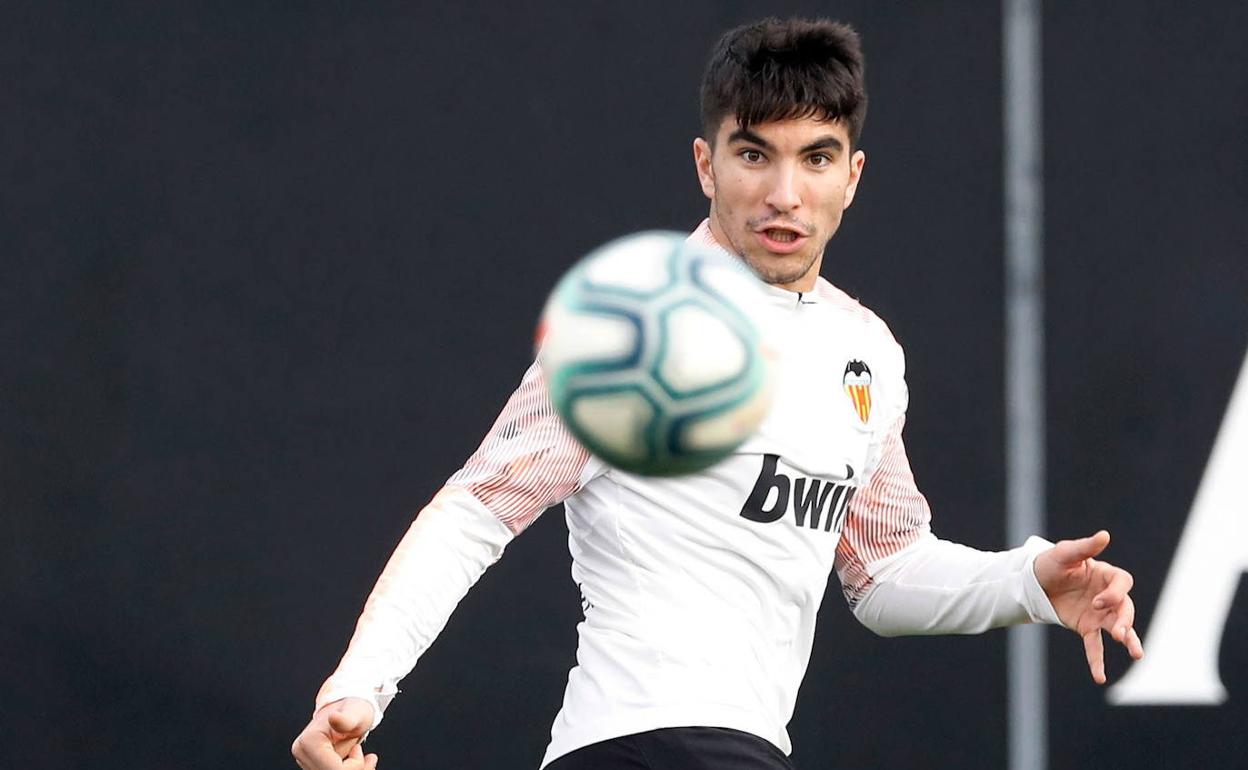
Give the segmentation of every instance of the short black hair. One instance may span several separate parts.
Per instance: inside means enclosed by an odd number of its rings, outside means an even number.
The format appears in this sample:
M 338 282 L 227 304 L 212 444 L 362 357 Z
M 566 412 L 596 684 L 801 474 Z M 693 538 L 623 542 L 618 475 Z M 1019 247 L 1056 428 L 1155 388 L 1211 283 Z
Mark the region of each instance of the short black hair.
M 707 140 L 712 142 L 725 116 L 734 115 L 741 129 L 769 121 L 808 118 L 842 122 L 856 147 L 866 115 L 867 102 L 862 51 L 858 35 L 850 25 L 827 20 L 786 19 L 769 18 L 734 28 L 723 35 L 714 46 L 703 77 L 700 94 L 702 127 Z

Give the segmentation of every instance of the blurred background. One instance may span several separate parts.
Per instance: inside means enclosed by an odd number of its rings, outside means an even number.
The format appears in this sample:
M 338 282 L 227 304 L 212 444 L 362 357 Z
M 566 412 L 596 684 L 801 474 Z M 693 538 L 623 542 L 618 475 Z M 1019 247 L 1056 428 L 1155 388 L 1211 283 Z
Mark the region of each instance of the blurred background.
M 824 275 L 885 317 L 908 352 L 910 456 L 940 535 L 982 548 L 1006 548 L 1005 505 L 1002 9 L 994 2 L 750 2 L 485 4 L 6 3 L 0 14 L 0 231 L 2 238 L 0 409 L 0 693 L 12 767 L 295 767 L 288 754 L 384 560 L 419 509 L 475 447 L 529 362 L 533 325 L 550 285 L 577 256 L 610 237 L 641 228 L 693 229 L 707 212 L 692 167 L 699 76 L 711 43 L 728 27 L 766 15 L 826 15 L 855 24 L 864 39 L 871 104 L 862 141 L 868 160 L 858 198 L 824 259 Z M 1131 569 L 1146 647 L 1155 610 L 1248 349 L 1248 58 L 1242 1 L 1046 3 L 1042 17 L 1048 538 L 1112 531 L 1108 558 Z M 369 745 L 392 768 L 537 768 L 571 666 L 580 611 L 560 509 L 548 511 L 483 579 L 411 676 Z M 883 640 L 857 626 L 833 584 L 791 730 L 798 768 L 994 768 L 1007 766 L 1006 635 Z M 1049 629 L 1047 747 L 1052 768 L 1240 766 L 1248 693 L 1248 594 L 1240 590 L 1224 614 L 1217 663 L 1227 695 L 1220 705 L 1112 705 L 1087 674 L 1078 637 Z M 1242 542 L 1248 505 L 1223 518 L 1224 538 Z M 1129 669 L 1125 654 L 1110 651 L 1111 682 Z

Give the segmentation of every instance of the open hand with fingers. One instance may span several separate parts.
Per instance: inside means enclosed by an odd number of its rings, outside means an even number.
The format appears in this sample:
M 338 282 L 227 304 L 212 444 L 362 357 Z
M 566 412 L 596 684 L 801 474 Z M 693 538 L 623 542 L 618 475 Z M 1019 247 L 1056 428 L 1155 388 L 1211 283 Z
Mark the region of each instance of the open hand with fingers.
M 1053 548 L 1038 555 L 1035 560 L 1034 570 L 1039 583 L 1050 600 L 1061 622 L 1081 636 L 1093 680 L 1100 685 L 1106 682 L 1102 630 L 1124 646 L 1133 659 L 1141 659 L 1145 653 L 1134 627 L 1134 605 L 1129 595 L 1133 582 L 1132 576 L 1125 570 L 1095 559 L 1109 544 L 1110 534 L 1102 530 L 1083 539 L 1059 541 Z
M 324 706 L 316 712 L 309 723 L 295 740 L 291 748 L 292 754 L 302 770 L 376 770 L 378 759 L 378 754 L 364 754 L 360 744 L 373 723 L 373 705 L 367 701 L 359 698 L 345 698 Z

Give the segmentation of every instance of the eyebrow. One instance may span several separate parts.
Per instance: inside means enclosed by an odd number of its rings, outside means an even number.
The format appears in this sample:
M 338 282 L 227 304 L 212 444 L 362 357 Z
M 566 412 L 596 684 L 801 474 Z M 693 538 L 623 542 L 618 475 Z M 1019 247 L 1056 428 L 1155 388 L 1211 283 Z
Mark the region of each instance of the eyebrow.
M 739 128 L 730 135 L 727 140 L 730 144 L 737 141 L 743 141 L 758 145 L 766 150 L 773 151 L 775 147 L 760 136 L 746 128 Z M 830 149 L 840 152 L 844 150 L 844 145 L 838 138 L 829 135 L 821 138 L 800 148 L 799 155 L 819 150 Z

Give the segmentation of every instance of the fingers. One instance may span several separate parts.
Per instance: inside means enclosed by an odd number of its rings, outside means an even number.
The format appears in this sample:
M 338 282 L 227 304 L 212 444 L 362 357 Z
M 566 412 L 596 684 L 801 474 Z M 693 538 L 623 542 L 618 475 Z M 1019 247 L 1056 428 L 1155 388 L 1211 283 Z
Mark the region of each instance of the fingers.
M 333 749 L 339 757 L 346 758 L 349 754 L 352 748 L 357 747 L 360 742 L 360 738 L 356 737 L 350 737 L 333 741 Z
M 347 698 L 322 707 L 292 744 L 291 751 L 298 765 L 305 770 L 341 770 L 345 768 L 360 770 L 368 766 L 359 744 L 373 724 L 373 706 L 368 701 L 357 698 Z M 372 759 L 374 768 L 377 760 Z
M 1106 680 L 1104 666 L 1103 649 L 1100 628 L 1088 632 L 1083 635 L 1085 653 L 1091 674 L 1095 683 L 1104 684 Z
M 1109 622 L 1106 626 L 1110 631 L 1112 637 L 1124 646 L 1133 659 L 1141 659 L 1144 654 L 1142 643 L 1134 627 L 1135 610 L 1133 601 L 1127 596 L 1113 615 L 1106 618 Z
M 353 748 L 357 748 L 366 730 L 361 728 L 359 721 L 352 716 L 339 713 L 330 713 L 327 722 L 330 729 L 329 737 L 331 738 L 333 750 L 337 756 L 346 759 Z
M 1126 600 L 1129 592 L 1133 586 L 1133 578 L 1131 574 L 1119 568 L 1106 565 L 1098 562 L 1097 568 L 1105 568 L 1108 582 L 1106 586 L 1093 600 L 1093 609 L 1100 610 L 1117 607 Z
M 291 749 L 292 755 L 301 769 L 306 770 L 333 770 L 341 767 L 340 755 L 336 753 L 327 737 L 312 730 L 310 725 L 293 743 Z
M 1134 602 L 1127 593 L 1133 584 L 1130 574 L 1120 570 L 1122 579 L 1117 581 L 1117 585 L 1108 588 L 1094 600 L 1094 607 L 1098 607 L 1098 603 L 1104 600 L 1099 606 L 1113 608 L 1105 617 L 1102 627 L 1109 631 L 1111 637 L 1123 645 L 1134 660 L 1140 660 L 1144 654 L 1142 643 L 1134 627 L 1135 611 Z M 1116 607 L 1111 603 L 1116 597 L 1117 591 L 1121 591 L 1121 597 Z
M 1133 659 L 1138 660 L 1144 658 L 1144 652 L 1141 641 L 1134 628 L 1128 630 L 1126 645 L 1129 653 Z
M 1119 605 L 1116 611 L 1106 617 L 1106 627 L 1113 639 L 1125 645 L 1129 631 L 1133 630 L 1134 615 L 1135 613 L 1133 601 L 1128 597 L 1124 597 L 1123 601 Z
M 364 755 L 358 743 L 351 750 L 342 763 L 343 770 L 375 770 L 378 763 L 378 754 L 372 754 Z
M 1133 601 L 1125 596 L 1120 606 L 1105 614 L 1101 626 L 1092 629 L 1082 635 L 1087 660 L 1092 679 L 1098 684 L 1104 684 L 1107 680 L 1104 661 L 1104 650 L 1101 629 L 1108 630 L 1112 638 L 1121 643 L 1126 649 L 1133 659 L 1140 660 L 1144 654 L 1141 641 L 1133 626 L 1135 611 Z
M 332 750 L 328 741 L 309 739 L 314 737 L 306 731 L 292 744 L 292 753 L 299 767 L 305 770 L 375 770 L 380 759 L 376 753 L 364 755 L 357 738 L 350 746 L 344 746 L 340 752 L 335 746 Z

